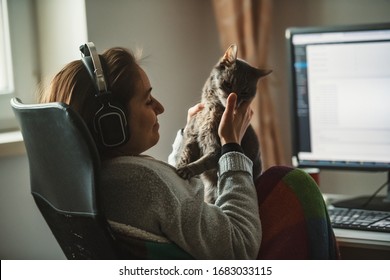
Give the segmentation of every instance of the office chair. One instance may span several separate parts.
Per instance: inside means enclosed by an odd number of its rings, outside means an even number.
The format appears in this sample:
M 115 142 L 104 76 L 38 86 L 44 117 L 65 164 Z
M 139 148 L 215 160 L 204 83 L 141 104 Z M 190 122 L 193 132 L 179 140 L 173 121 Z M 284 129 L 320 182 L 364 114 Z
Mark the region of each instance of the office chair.
M 97 202 L 97 187 L 100 164 L 99 156 L 94 141 L 81 117 L 67 105 L 62 103 L 32 104 L 24 104 L 17 98 L 11 99 L 11 105 L 20 125 L 26 148 L 29 163 L 30 173 L 31 192 L 40 211 L 64 253 L 67 259 L 112 259 L 131 258 L 127 253 L 120 249 L 117 245 L 106 221 L 102 215 Z

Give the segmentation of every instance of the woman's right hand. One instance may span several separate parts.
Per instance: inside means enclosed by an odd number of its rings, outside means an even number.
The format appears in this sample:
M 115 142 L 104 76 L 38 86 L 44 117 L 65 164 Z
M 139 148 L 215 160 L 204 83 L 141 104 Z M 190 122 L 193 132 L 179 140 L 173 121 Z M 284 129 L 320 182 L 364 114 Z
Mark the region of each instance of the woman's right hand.
M 253 112 L 250 106 L 252 101 L 246 101 L 240 104 L 240 106 L 236 109 L 237 97 L 237 93 L 232 93 L 227 97 L 226 107 L 221 119 L 219 127 L 218 132 L 222 145 L 229 143 L 234 143 L 241 144 L 241 141 L 250 123 L 250 121 L 253 115 Z

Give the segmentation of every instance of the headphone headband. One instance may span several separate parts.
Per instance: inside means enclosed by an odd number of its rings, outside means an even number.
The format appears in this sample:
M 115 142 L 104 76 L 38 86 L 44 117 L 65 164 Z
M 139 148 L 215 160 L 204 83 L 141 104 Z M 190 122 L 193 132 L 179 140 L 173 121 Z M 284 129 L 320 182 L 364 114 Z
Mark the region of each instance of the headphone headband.
M 102 66 L 100 62 L 100 59 L 95 46 L 93 42 L 89 42 L 79 47 L 84 58 L 89 57 L 92 61 L 93 66 L 94 70 L 92 74 L 91 72 L 90 74 L 95 82 L 99 94 L 105 93 L 108 91 L 107 84 L 105 80 L 104 74 Z

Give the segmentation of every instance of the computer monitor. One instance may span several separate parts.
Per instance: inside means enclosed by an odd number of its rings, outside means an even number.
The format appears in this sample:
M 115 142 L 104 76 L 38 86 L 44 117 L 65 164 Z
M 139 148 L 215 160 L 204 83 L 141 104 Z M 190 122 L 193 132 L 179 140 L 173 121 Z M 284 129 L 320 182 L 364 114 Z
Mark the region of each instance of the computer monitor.
M 292 116 L 292 147 L 293 163 L 299 167 L 316 167 L 322 169 L 343 169 L 387 172 L 390 179 L 390 23 L 344 26 L 294 27 L 286 29 L 286 36 L 289 66 Z M 388 198 L 375 198 L 368 207 L 380 210 L 386 209 L 390 210 L 390 187 L 388 186 Z M 342 205 L 351 208 L 360 208 L 366 198 Z

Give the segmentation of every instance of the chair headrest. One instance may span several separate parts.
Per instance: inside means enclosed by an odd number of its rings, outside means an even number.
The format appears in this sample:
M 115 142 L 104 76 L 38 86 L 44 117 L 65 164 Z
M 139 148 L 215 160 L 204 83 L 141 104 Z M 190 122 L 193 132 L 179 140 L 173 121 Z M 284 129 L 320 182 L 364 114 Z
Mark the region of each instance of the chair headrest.
M 96 191 L 100 165 L 100 159 L 93 139 L 86 125 L 80 116 L 67 105 L 63 103 L 29 104 L 24 104 L 17 98 L 11 99 L 11 105 L 20 125 L 29 161 L 31 189 L 33 195 L 41 197 L 58 210 L 71 213 L 96 214 L 97 210 L 96 201 Z

